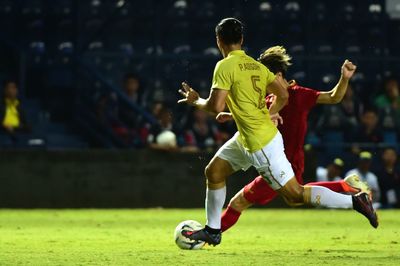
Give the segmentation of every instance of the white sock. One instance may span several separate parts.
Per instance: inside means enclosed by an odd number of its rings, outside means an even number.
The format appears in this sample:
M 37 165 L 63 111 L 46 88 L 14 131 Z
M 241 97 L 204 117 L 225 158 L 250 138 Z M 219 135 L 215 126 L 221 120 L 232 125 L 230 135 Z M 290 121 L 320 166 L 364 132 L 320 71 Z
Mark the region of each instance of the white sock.
M 329 208 L 335 208 L 348 209 L 353 207 L 352 196 L 343 194 L 337 193 L 325 187 L 319 186 L 305 186 L 305 201 L 309 203 L 314 206 L 319 206 Z M 308 190 L 309 195 L 306 194 Z
M 206 195 L 205 206 L 206 204 L 207 226 L 208 226 L 214 229 L 221 229 L 221 219 L 222 209 L 225 201 L 226 195 L 226 186 L 223 186 L 225 187 L 219 189 L 213 190 L 207 188 Z

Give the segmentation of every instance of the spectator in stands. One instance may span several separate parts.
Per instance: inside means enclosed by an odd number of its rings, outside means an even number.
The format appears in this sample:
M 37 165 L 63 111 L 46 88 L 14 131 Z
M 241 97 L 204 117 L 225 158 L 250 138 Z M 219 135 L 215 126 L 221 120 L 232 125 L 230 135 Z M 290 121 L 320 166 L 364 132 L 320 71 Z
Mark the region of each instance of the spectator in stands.
M 317 181 L 320 182 L 334 181 L 338 181 L 342 179 L 341 175 L 342 175 L 344 164 L 343 160 L 339 158 L 335 158 L 326 168 L 321 166 L 317 167 L 316 172 Z
M 355 95 L 350 84 L 342 101 L 339 105 L 328 105 L 323 107 L 322 112 L 319 116 L 317 120 L 317 132 L 332 131 L 343 131 L 345 138 L 350 138 L 353 131 L 357 128 L 360 115 L 363 109 L 363 106 L 360 100 Z
M 0 104 L 0 110 L 1 124 L 2 132 L 15 137 L 17 133 L 30 131 L 26 121 L 24 108 L 18 96 L 18 90 L 17 83 L 12 80 L 5 82 L 4 87 L 4 92 L 3 97 Z
M 384 150 L 382 154 L 382 163 L 377 171 L 378 176 L 378 180 L 379 186 L 381 190 L 381 203 L 383 207 L 390 208 L 395 206 L 400 207 L 400 170 L 397 163 L 397 154 L 394 148 L 389 147 Z
M 99 122 L 104 125 L 107 126 L 113 127 L 114 125 L 119 123 L 118 118 L 118 104 L 117 95 L 114 93 L 99 93 L 95 96 L 96 106 L 96 116 Z
M 146 103 L 143 98 L 142 90 L 141 90 L 139 78 L 135 74 L 129 73 L 124 76 L 123 85 L 123 90 L 125 94 L 129 100 L 129 102 L 137 107 L 141 108 L 145 107 Z M 121 102 L 119 112 L 119 116 L 121 120 L 128 128 L 132 130 L 138 127 L 141 122 L 141 117 L 139 112 L 133 108 L 129 103 Z
M 222 143 L 217 143 L 218 141 L 219 132 L 216 123 L 212 123 L 209 119 L 207 113 L 201 110 L 193 110 L 193 117 L 190 121 L 191 125 L 185 134 L 185 141 L 187 145 L 191 146 L 195 146 L 202 150 L 207 149 L 212 149 L 217 147 Z
M 177 135 L 178 130 L 174 126 L 172 113 L 170 109 L 162 105 L 162 109 L 156 111 L 158 123 L 150 127 L 147 139 L 150 148 L 161 150 L 178 150 L 178 133 Z
M 112 92 L 110 93 L 99 93 L 96 97 L 96 116 L 98 123 L 116 137 L 123 146 L 128 147 L 133 147 L 131 146 L 139 147 L 143 146 L 143 141 L 138 135 L 137 129 L 134 127 L 130 127 L 122 121 L 119 115 L 120 105 L 116 93 Z
M 391 107 L 396 110 L 400 109 L 400 102 L 399 85 L 398 80 L 393 77 L 389 77 L 391 78 L 386 79 L 384 85 L 384 93 L 380 95 L 376 98 L 375 103 L 376 107 L 381 108 Z
M 346 124 L 354 128 L 358 126 L 358 122 L 361 115 L 363 111 L 363 105 L 362 103 L 354 93 L 354 91 L 351 85 L 350 84 L 347 88 L 346 94 L 340 104 L 342 110 L 345 116 Z
M 384 93 L 378 96 L 375 101 L 375 105 L 379 110 L 381 121 L 381 125 L 384 129 L 389 130 L 395 130 L 400 122 L 400 106 L 399 83 L 395 78 L 391 77 L 386 79 L 384 83 Z
M 358 175 L 362 181 L 367 183 L 371 189 L 372 190 L 373 198 L 374 203 L 375 203 L 379 202 L 380 198 L 380 190 L 377 177 L 374 173 L 370 171 L 372 159 L 372 155 L 370 152 L 366 151 L 362 151 L 359 155 L 359 159 L 358 163 L 357 168 L 351 170 L 347 172 L 345 176 L 348 176 L 354 174 Z
M 141 107 L 145 107 L 146 105 L 145 97 L 144 96 L 144 92 L 141 86 L 141 82 L 138 76 L 132 73 L 128 73 L 124 76 L 123 83 L 123 89 L 125 93 L 132 103 L 133 103 Z
M 383 141 L 382 133 L 378 125 L 379 121 L 377 112 L 373 109 L 368 109 L 364 111 L 364 112 L 361 118 L 361 123 L 347 140 L 351 142 L 362 143 L 378 143 Z

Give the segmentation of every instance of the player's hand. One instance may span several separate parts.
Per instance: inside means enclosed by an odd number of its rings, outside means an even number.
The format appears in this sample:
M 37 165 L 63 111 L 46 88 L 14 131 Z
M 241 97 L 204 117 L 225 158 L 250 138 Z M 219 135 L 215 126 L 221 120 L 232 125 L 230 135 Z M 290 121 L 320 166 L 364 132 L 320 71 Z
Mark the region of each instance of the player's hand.
M 280 113 L 278 113 L 270 115 L 270 117 L 272 121 L 276 127 L 280 124 L 283 124 L 283 118 L 278 114 Z
M 190 105 L 194 105 L 195 102 L 200 98 L 198 93 L 187 84 L 188 83 L 182 82 L 182 89 L 179 90 L 179 93 L 185 98 L 178 100 L 178 103 L 186 103 Z
M 355 65 L 350 61 L 346 59 L 342 66 L 341 71 L 342 77 L 346 79 L 351 79 L 354 74 L 356 70 L 357 66 Z
M 231 113 L 227 112 L 221 112 L 216 116 L 216 120 L 220 123 L 224 123 L 228 121 L 231 121 L 233 118 Z

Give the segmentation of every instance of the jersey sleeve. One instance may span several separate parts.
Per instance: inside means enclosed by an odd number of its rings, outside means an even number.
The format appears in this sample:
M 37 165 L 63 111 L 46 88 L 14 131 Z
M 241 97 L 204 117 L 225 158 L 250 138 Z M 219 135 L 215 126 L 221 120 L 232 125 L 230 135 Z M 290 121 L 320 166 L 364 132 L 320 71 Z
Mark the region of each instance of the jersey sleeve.
M 230 90 L 233 84 L 233 69 L 228 66 L 228 65 L 223 62 L 225 61 L 219 61 L 216 65 L 215 69 L 214 70 L 212 84 L 212 89 Z
M 317 99 L 320 94 L 320 92 L 319 91 L 308 88 L 297 86 L 297 93 L 300 98 L 301 98 L 300 101 L 307 109 L 310 109 L 316 105 Z

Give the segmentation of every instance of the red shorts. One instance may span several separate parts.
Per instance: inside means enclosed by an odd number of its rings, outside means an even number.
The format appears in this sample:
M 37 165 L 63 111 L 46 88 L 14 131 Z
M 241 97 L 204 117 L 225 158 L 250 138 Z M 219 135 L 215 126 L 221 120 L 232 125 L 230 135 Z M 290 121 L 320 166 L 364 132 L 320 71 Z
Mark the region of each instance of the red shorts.
M 277 195 L 277 193 L 269 186 L 267 181 L 261 176 L 258 176 L 251 182 L 244 187 L 244 197 L 250 202 L 254 204 L 257 204 L 264 205 L 268 203 L 274 199 Z M 298 170 L 301 168 L 293 167 L 294 173 L 295 171 L 297 181 L 301 184 L 303 184 L 302 174 L 302 170 Z

